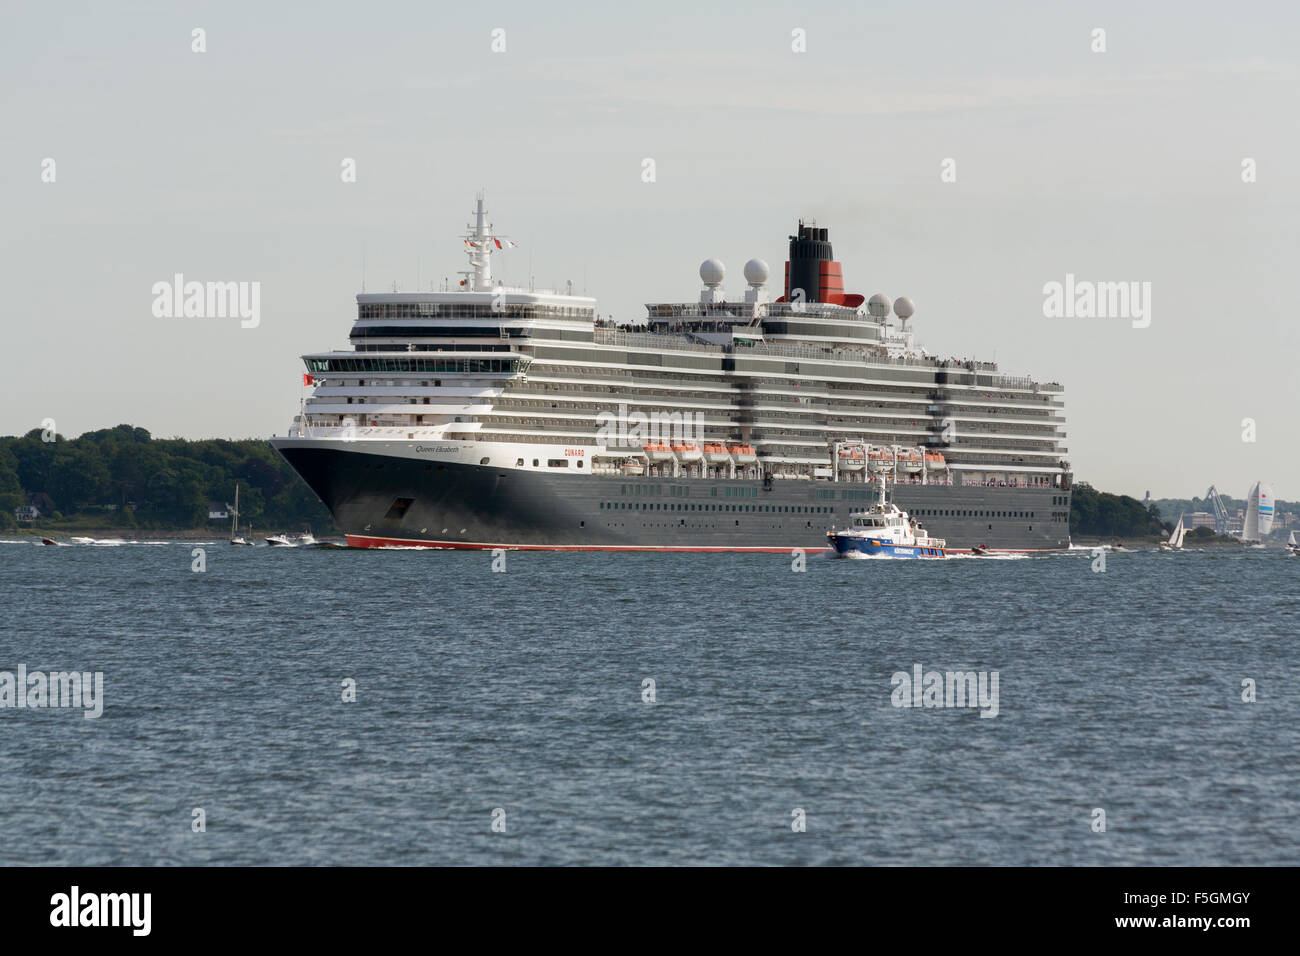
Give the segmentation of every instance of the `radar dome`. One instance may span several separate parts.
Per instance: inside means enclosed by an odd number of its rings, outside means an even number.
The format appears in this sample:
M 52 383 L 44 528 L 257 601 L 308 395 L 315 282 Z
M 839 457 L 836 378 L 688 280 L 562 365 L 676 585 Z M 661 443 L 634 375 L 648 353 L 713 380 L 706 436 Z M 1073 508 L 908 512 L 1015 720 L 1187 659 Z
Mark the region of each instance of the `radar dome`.
M 894 313 L 902 320 L 906 320 L 914 314 L 914 305 L 910 298 L 904 296 L 898 298 L 894 301 L 893 308 Z
M 754 258 L 745 263 L 744 270 L 744 276 L 747 282 L 752 285 L 757 286 L 763 285 L 767 280 L 769 276 L 769 268 L 766 262 L 758 258 Z
M 867 304 L 869 313 L 876 318 L 884 318 L 889 314 L 890 308 L 890 301 L 888 297 L 880 292 L 871 296 Z
M 714 258 L 709 258 L 702 263 L 699 269 L 699 276 L 706 286 L 715 286 L 721 284 L 725 275 L 725 265 L 720 261 Z

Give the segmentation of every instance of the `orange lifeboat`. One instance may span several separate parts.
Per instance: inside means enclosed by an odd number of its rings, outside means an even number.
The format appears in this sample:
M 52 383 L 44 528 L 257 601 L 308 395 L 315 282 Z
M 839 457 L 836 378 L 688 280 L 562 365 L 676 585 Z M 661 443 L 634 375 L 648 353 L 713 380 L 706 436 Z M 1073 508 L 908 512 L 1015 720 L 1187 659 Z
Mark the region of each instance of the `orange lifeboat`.
M 940 453 L 927 451 L 925 454 L 925 466 L 928 471 L 944 471 L 947 467 L 945 457 Z
M 868 464 L 872 472 L 881 473 L 892 470 L 894 463 L 894 455 L 891 449 L 876 447 L 871 450 L 868 454 Z
M 922 453 L 917 449 L 912 448 L 900 450 L 898 454 L 898 463 L 900 470 L 911 474 L 919 473 L 922 469 Z
M 672 452 L 683 462 L 696 462 L 701 460 L 703 456 L 702 452 L 699 446 L 693 443 L 674 443 L 671 447 Z
M 704 445 L 703 454 L 706 460 L 712 464 L 723 464 L 730 461 L 730 455 L 725 445 L 718 443 L 708 443 Z
M 840 468 L 847 471 L 860 471 L 866 466 L 866 457 L 864 449 L 860 446 L 840 447 L 838 454 Z
M 652 462 L 660 462 L 672 460 L 673 456 L 673 451 L 669 445 L 662 443 L 649 443 L 643 446 L 644 451 L 648 460 Z
M 736 462 L 742 464 L 750 464 L 757 462 L 757 457 L 752 446 L 745 444 L 729 444 L 727 447 L 729 452 Z

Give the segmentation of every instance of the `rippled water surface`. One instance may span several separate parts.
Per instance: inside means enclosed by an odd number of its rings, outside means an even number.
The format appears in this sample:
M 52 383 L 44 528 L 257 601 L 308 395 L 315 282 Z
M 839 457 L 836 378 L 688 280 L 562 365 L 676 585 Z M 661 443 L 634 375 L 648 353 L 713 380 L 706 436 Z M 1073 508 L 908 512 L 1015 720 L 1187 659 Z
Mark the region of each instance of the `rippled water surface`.
M 493 573 L 491 553 L 206 547 L 206 572 L 192 572 L 191 543 L 51 547 L 0 543 L 0 669 L 103 671 L 105 708 L 98 720 L 71 710 L 0 709 L 0 862 L 85 864 L 644 864 L 1300 864 L 1300 696 L 1296 631 L 1300 562 L 1276 551 L 1109 554 L 1102 574 L 1087 551 L 1018 560 L 844 561 L 813 557 L 795 574 L 789 556 L 508 553 L 505 573 Z M 999 671 L 999 714 L 985 720 L 974 710 L 893 707 L 891 674 L 924 669 Z M 1106 810 L 1106 833 L 1091 830 L 1093 808 Z M 356 703 L 343 703 L 341 681 L 356 680 Z M 793 809 L 806 812 L 807 832 L 791 832 Z M 1242 702 L 1244 679 L 1256 681 L 1258 702 Z M 195 807 L 205 811 L 207 832 L 190 830 Z M 492 832 L 493 809 L 505 810 L 505 833 Z M 644 679 L 654 679 L 657 702 L 642 702 Z

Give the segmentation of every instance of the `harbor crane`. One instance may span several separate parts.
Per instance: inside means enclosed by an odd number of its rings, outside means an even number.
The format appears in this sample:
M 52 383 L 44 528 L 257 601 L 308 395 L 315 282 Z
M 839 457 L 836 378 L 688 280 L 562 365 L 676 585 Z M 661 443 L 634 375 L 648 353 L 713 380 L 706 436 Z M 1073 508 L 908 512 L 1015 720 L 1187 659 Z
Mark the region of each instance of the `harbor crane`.
M 1215 486 L 1211 485 L 1208 490 L 1206 496 L 1213 508 L 1216 534 L 1225 536 L 1228 532 L 1229 513 Z

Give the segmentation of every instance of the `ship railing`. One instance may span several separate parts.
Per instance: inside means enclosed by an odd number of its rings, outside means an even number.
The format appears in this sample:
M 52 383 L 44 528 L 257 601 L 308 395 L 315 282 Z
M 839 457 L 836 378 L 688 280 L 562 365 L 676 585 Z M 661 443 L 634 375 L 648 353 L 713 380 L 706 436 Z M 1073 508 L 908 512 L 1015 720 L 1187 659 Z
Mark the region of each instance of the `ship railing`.
M 929 357 L 871 354 L 869 344 L 862 349 L 833 348 L 829 349 L 766 342 L 725 345 L 700 344 L 688 341 L 679 333 L 630 332 L 622 330 L 596 328 L 593 333 L 595 343 L 623 347 L 640 347 L 743 356 L 748 355 L 764 355 L 825 361 L 842 361 L 882 367 L 937 369 L 955 368 L 960 371 L 976 372 L 974 384 L 979 387 L 999 387 L 1018 390 L 1059 393 L 1063 390 L 1059 384 L 1040 385 L 1031 378 L 984 373 L 997 372 L 997 364 L 988 362 L 972 362 L 961 363 Z
M 662 334 L 628 332 L 620 330 L 598 329 L 594 331 L 595 344 L 611 345 L 621 347 L 636 347 L 661 348 L 684 351 L 721 353 L 721 346 L 699 344 L 686 341 L 676 334 Z
M 1004 487 L 1027 488 L 1037 488 L 1052 487 L 1050 480 L 1032 481 L 1021 479 L 982 479 L 978 480 L 963 476 L 962 481 L 962 487 Z

